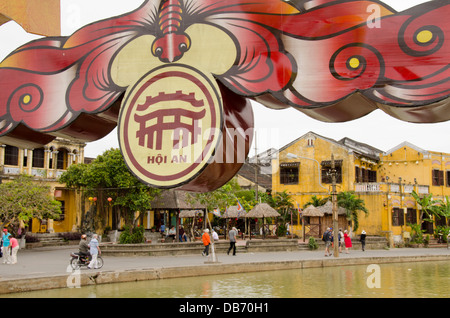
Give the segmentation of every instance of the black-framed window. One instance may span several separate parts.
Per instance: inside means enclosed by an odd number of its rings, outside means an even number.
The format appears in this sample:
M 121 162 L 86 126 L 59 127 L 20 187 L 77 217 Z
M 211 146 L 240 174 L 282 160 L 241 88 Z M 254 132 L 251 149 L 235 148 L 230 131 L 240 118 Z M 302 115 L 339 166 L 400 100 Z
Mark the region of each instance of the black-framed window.
M 444 185 L 444 173 L 442 170 L 434 169 L 432 171 L 432 185 L 435 186 L 440 186 Z
M 34 149 L 33 152 L 32 167 L 37 168 L 44 168 L 44 164 L 45 162 L 44 160 L 45 156 L 45 152 L 43 148 L 39 148 L 41 149 Z
M 356 183 L 370 183 L 377 182 L 377 171 L 374 171 L 358 167 L 355 167 L 355 179 Z
M 62 170 L 67 168 L 67 151 L 64 149 L 60 149 L 58 150 L 57 159 L 57 163 L 56 161 L 57 167 L 55 168 Z
M 321 182 L 324 184 L 331 184 L 332 182 L 331 166 L 332 167 L 331 161 L 322 161 L 321 166 Z M 342 160 L 335 160 L 336 183 L 342 183 Z
M 298 184 L 299 182 L 299 168 L 300 164 L 298 163 L 281 163 L 280 166 L 280 184 L 288 184 L 286 185 L 293 184 Z
M 411 208 L 407 208 L 406 221 L 407 224 L 417 224 L 417 214 L 416 209 Z
M 393 208 L 392 219 L 392 226 L 403 226 L 404 224 L 404 222 L 403 209 L 399 208 Z
M 18 165 L 19 153 L 19 148 L 12 146 L 6 145 L 5 149 L 4 162 L 5 165 L 11 165 L 16 166 Z

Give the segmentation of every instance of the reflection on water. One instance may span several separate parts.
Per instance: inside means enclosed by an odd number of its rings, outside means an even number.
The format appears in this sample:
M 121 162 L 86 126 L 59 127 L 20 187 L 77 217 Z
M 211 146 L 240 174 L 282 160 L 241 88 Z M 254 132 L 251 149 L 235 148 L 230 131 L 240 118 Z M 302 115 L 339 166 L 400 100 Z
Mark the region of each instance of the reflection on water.
M 268 272 L 261 272 L 241 274 L 234 274 L 160 280 L 92 286 L 87 287 L 23 293 L 7 296 L 14 297 L 73 297 L 146 298 L 263 298 L 267 297 L 276 298 L 283 298 L 358 297 L 423 297 L 427 298 L 436 297 L 450 297 L 450 269 L 447 262 L 420 262 L 418 263 L 380 264 L 379 269 L 380 288 L 369 288 L 368 281 L 372 281 L 375 272 L 369 271 L 367 265 L 303 269 Z

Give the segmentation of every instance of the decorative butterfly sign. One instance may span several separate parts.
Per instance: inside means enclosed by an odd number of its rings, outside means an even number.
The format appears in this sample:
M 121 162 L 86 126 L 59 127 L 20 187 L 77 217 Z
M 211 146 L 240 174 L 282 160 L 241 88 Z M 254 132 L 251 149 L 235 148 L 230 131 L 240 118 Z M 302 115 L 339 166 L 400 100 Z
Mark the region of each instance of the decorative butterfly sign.
M 252 142 L 253 114 L 249 100 L 253 99 L 271 108 L 293 107 L 316 119 L 333 122 L 348 121 L 365 115 L 378 108 L 397 118 L 412 122 L 436 122 L 449 120 L 450 26 L 445 20 L 450 13 L 450 1 L 444 0 L 427 2 L 398 13 L 381 1 L 335 0 L 286 1 L 276 0 L 146 0 L 135 11 L 87 25 L 68 37 L 48 37 L 33 41 L 18 48 L 0 63 L 0 141 L 11 144 L 24 140 L 36 144 L 45 144 L 57 136 L 87 141 L 99 140 L 117 126 L 120 148 L 130 170 L 145 183 L 160 188 L 179 188 L 192 191 L 209 191 L 221 186 L 236 174 L 245 160 Z

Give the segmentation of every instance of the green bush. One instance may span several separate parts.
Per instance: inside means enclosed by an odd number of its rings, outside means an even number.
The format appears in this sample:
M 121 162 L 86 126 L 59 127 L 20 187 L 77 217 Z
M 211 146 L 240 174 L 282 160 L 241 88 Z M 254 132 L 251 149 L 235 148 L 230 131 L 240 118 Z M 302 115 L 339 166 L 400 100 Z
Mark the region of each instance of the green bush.
M 439 234 L 442 234 L 443 241 L 446 242 L 447 242 L 447 237 L 450 231 L 450 227 L 446 226 L 437 226 L 434 230 L 434 238 L 439 238 Z
M 314 250 L 318 249 L 318 245 L 314 237 L 310 237 L 309 239 L 308 246 L 310 250 Z
M 410 243 L 413 243 L 420 244 L 424 243 L 423 232 L 424 234 L 425 230 L 422 230 L 420 224 L 408 224 L 410 223 L 406 224 L 411 227 L 411 238 Z
M 276 235 L 279 237 L 287 236 L 286 235 L 287 231 L 287 227 L 283 224 L 279 224 L 277 227 L 276 231 Z
M 132 244 L 141 243 L 145 242 L 144 231 L 144 227 L 142 226 L 136 227 L 132 229 L 131 230 L 130 226 L 124 226 L 124 231 L 120 234 L 119 241 L 120 244 Z

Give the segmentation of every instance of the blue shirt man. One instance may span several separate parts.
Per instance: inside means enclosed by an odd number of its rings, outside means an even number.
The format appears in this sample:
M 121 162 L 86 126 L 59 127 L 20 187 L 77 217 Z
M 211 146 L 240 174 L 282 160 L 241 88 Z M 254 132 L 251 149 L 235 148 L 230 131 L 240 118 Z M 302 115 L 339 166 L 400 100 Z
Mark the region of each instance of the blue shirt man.
M 10 240 L 9 238 L 11 234 L 10 233 L 9 234 L 7 229 L 5 229 L 4 228 L 2 237 L 3 243 L 3 247 L 8 247 L 10 244 Z

